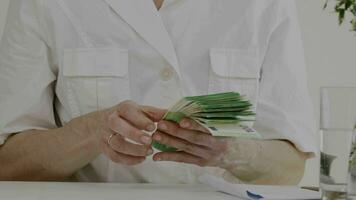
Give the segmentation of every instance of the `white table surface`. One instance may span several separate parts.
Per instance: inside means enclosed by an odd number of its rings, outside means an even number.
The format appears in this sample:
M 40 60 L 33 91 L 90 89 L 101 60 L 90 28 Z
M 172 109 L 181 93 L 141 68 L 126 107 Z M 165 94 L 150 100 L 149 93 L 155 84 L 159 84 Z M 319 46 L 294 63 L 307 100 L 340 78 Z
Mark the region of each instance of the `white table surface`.
M 143 184 L 130 184 L 96 183 L 51 183 L 45 182 L 41 183 L 23 182 L 0 182 L 0 200 L 122 200 L 185 200 L 237 200 L 237 198 L 223 193 L 217 192 L 213 189 L 207 186 L 201 185 L 165 185 Z

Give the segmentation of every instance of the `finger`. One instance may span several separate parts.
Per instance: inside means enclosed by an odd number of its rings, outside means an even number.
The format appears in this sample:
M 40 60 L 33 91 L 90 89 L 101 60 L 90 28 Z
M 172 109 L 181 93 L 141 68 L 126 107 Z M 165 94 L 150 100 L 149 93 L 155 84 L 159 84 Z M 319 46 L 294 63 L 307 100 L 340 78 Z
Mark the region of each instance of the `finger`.
M 109 159 L 116 163 L 121 163 L 127 165 L 136 165 L 142 163 L 144 160 L 145 162 L 146 157 L 140 157 L 127 155 L 120 153 L 117 152 L 112 149 L 109 145 L 105 145 L 103 148 L 103 153 L 109 157 Z
M 203 167 L 208 165 L 208 161 L 193 155 L 189 154 L 185 152 L 161 152 L 154 155 L 153 158 L 154 161 L 170 161 L 182 163 L 186 163 L 193 164 Z
M 143 157 L 148 156 L 153 154 L 153 151 L 151 147 L 150 146 L 146 146 L 134 144 L 126 141 L 122 136 L 118 135 L 114 135 L 110 140 L 110 142 L 109 146 L 115 151 L 119 153 L 120 153 L 133 156 L 139 156 Z M 106 138 L 106 141 L 109 141 L 108 140 L 110 136 Z
M 195 121 L 191 119 L 187 118 L 185 118 L 181 120 L 179 124 L 181 128 L 193 130 L 200 131 L 206 133 L 211 134 L 210 131 Z
M 163 132 L 178 138 L 188 141 L 188 142 L 207 147 L 212 148 L 213 148 L 215 139 L 214 137 L 208 134 L 198 131 L 190 130 L 181 128 L 175 123 L 167 121 L 160 121 L 158 124 L 158 129 Z
M 129 123 L 124 119 L 115 114 L 113 114 L 109 116 L 108 125 L 111 129 L 112 130 L 117 133 L 124 137 L 129 139 L 140 144 L 149 145 L 153 142 L 152 141 L 151 136 L 136 128 Z
M 125 119 L 129 122 L 134 126 L 141 130 L 145 130 L 150 132 L 155 130 L 155 125 L 153 121 L 146 116 L 146 115 L 137 104 L 131 101 L 126 101 L 122 103 L 121 103 L 117 111 L 117 114 L 121 117 Z
M 168 110 L 149 106 L 140 106 L 141 110 L 152 120 L 156 122 L 161 121 L 164 116 Z
M 212 158 L 210 149 L 205 148 L 205 147 L 194 144 L 191 143 L 185 140 L 168 135 L 161 132 L 157 132 L 153 135 L 153 139 L 158 142 L 175 148 L 181 151 L 183 151 L 196 156 L 199 157 L 209 160 Z

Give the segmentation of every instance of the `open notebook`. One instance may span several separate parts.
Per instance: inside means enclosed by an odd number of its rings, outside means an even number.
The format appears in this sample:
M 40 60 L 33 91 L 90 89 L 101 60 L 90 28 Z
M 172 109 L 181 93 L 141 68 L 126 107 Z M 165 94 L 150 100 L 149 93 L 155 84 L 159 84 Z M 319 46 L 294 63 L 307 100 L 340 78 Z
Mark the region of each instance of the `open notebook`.
M 222 192 L 238 197 L 239 199 L 256 200 L 262 199 L 275 200 L 292 200 L 321 199 L 321 193 L 313 191 L 302 189 L 296 186 L 273 186 L 253 185 L 233 184 L 227 182 L 221 178 L 216 177 L 211 175 L 205 174 L 200 177 L 199 180 L 202 183 L 210 186 Z

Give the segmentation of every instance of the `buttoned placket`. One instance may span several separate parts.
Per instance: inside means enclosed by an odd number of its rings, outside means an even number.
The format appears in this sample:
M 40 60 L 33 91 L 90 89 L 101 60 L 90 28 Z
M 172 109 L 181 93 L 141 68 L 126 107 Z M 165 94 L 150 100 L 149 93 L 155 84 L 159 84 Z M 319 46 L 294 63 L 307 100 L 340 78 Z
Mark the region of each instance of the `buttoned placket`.
M 160 93 L 163 100 L 166 101 L 170 102 L 171 105 L 173 103 L 183 96 L 183 89 L 180 81 L 181 81 L 180 77 L 178 77 L 178 75 L 172 66 L 167 63 L 167 64 L 162 67 L 159 72 L 160 84 Z M 180 1 L 181 0 L 164 0 L 164 1 L 160 9 L 157 11 L 160 16 L 162 20 L 162 22 L 166 29 L 168 24 L 164 21 L 165 16 L 164 16 L 163 12 L 168 6 L 172 6 L 173 3 Z M 171 41 L 173 37 L 169 34 Z
M 161 84 L 161 94 L 163 99 L 170 102 L 174 103 L 178 100 L 184 96 L 184 91 L 182 82 L 182 78 L 181 76 L 176 78 L 175 80 L 176 74 L 174 70 L 171 66 L 167 65 L 167 66 L 163 67 L 160 72 Z M 177 3 L 182 0 L 164 0 L 162 6 L 158 12 L 167 31 L 169 33 L 169 27 L 170 23 L 167 23 L 165 20 L 164 12 L 163 12 L 167 7 L 172 5 L 173 7 L 173 3 Z M 193 181 L 193 168 L 191 167 L 187 167 L 186 169 L 185 167 L 186 175 L 186 179 L 192 181 Z M 171 40 L 174 43 L 172 35 L 169 34 Z

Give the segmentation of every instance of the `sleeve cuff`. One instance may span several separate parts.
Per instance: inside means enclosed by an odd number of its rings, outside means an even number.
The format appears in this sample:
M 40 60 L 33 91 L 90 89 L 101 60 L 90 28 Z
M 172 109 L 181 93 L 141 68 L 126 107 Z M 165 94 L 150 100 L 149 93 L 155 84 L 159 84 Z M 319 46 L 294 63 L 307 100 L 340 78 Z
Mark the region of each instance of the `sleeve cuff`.
M 0 146 L 4 144 L 6 140 L 10 135 L 11 134 L 2 134 L 4 135 L 0 135 Z

